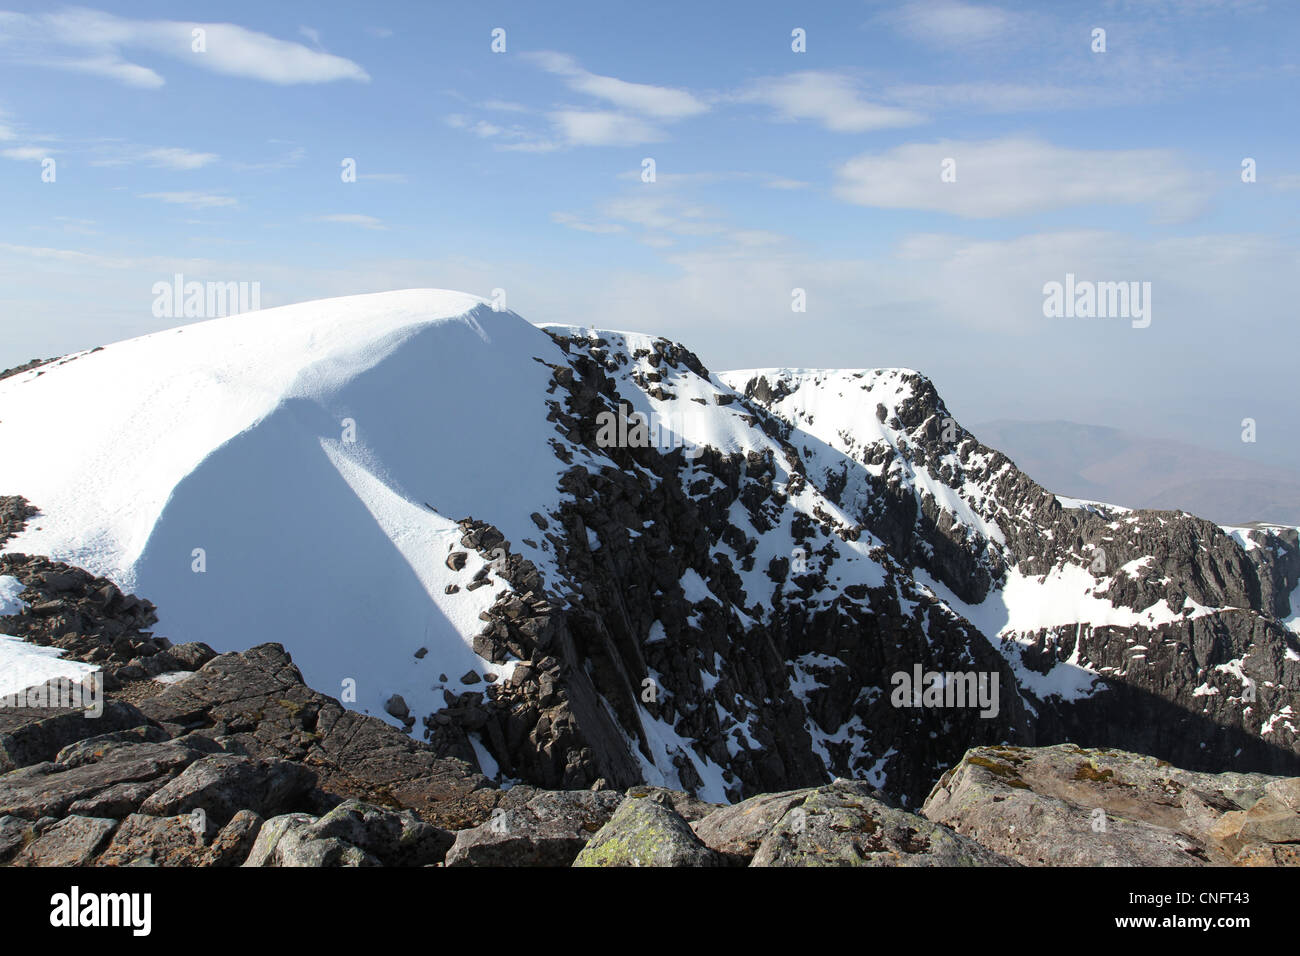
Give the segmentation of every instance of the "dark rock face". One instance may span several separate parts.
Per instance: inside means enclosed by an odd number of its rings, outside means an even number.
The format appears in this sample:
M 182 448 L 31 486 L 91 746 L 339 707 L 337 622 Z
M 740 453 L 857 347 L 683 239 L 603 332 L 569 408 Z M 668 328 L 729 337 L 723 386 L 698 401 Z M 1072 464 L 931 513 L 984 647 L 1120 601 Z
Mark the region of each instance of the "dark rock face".
M 1300 578 L 1300 550 L 1294 529 L 1258 528 L 1239 538 L 1193 516 L 1063 503 L 955 423 L 930 382 L 914 372 L 829 373 L 835 380 L 777 373 L 715 379 L 679 345 L 575 333 L 552 334 L 562 351 L 551 364 L 555 455 L 567 464 L 559 508 L 533 520 L 561 564 L 561 579 L 543 581 L 490 523 L 467 518 L 462 546 L 505 557 L 511 589 L 498 596 L 474 648 L 490 661 L 523 660 L 512 679 L 463 695 L 424 721 L 437 751 L 471 758 L 465 732 L 478 733 L 504 775 L 546 787 L 630 786 L 653 766 L 671 786 L 730 800 L 848 777 L 868 778 L 906 805 L 918 806 L 936 777 L 972 745 L 1069 741 L 1143 751 L 1196 768 L 1299 773 L 1300 643 L 1279 621 Z M 689 393 L 726 416 L 750 450 L 734 453 L 602 440 L 602 427 L 650 407 L 664 415 Z M 1068 582 L 1109 609 L 1100 616 L 1010 633 L 985 633 L 965 615 L 969 605 L 996 601 L 1010 581 Z M 976 674 L 998 681 L 994 714 L 969 707 L 897 707 L 892 681 L 920 665 L 923 673 Z M 838 388 L 862 410 L 828 435 L 802 403 L 809 394 Z M 1061 673 L 1082 683 L 1067 693 L 1054 686 Z
M 469 754 L 457 731 L 478 731 L 504 774 L 548 787 L 627 786 L 642 778 L 644 762 L 655 762 L 674 784 L 722 799 L 828 780 L 834 774 L 881 773 L 884 761 L 891 788 L 919 800 L 940 768 L 956 760 L 969 742 L 1030 738 L 1029 719 L 1006 661 L 972 627 L 940 608 L 881 547 L 876 549 L 882 580 L 869 585 L 834 586 L 835 563 L 868 560 L 851 549 L 859 530 L 832 515 L 830 502 L 807 480 L 795 449 L 772 441 L 781 424 L 720 385 L 708 384 L 717 406 L 733 405 L 768 450 L 726 456 L 708 447 L 692 461 L 679 449 L 601 445 L 601 414 L 626 414 L 625 397 L 649 380 L 667 395 L 675 382 L 699 383 L 699 360 L 662 339 L 633 354 L 622 340 L 558 338 L 565 355 L 554 368 L 556 455 L 567 461 L 575 446 L 593 453 L 588 464 L 572 466 L 560 480 L 565 496 L 557 513 L 533 519 L 557 553 L 566 577 L 543 588 L 532 565 L 511 555 L 505 561 L 513 588 L 494 605 L 474 649 L 492 661 L 524 660 L 512 679 L 457 700 L 425 721 L 439 752 Z M 980 669 L 999 673 L 998 717 L 982 719 L 973 711 L 898 710 L 889 701 L 890 676 L 919 662 L 934 670 Z M 468 519 L 463 544 L 488 557 L 511 546 L 491 525 Z M 781 556 L 758 566 L 754 534 L 784 525 L 790 530 Z M 769 608 L 746 590 L 746 575 L 757 570 L 773 597 Z M 689 742 L 656 754 L 652 741 L 665 729 Z M 811 511 L 791 515 L 790 496 L 797 492 L 810 498 Z M 791 549 L 806 552 L 809 568 L 790 569 Z M 910 746 L 891 749 L 890 741 L 906 736 Z M 682 580 L 700 582 L 688 596 Z
M 900 388 L 907 397 L 897 403 L 878 439 L 843 441 L 834 469 L 815 449 L 803 448 L 811 480 L 846 475 L 840 499 L 854 502 L 862 525 L 908 564 L 923 569 L 967 603 L 978 603 L 1013 572 L 1025 579 L 1073 568 L 1088 569 L 1098 594 L 1136 620 L 1113 626 L 1085 619 L 1002 638 L 1003 647 L 1029 671 L 1043 673 L 1065 660 L 1084 664 L 1100 676 L 1102 690 L 1079 699 L 1041 698 L 1022 686 L 1036 713 L 1032 736 L 1006 739 L 1038 743 L 1070 740 L 1088 746 L 1111 746 L 1151 754 L 1191 768 L 1300 773 L 1300 740 L 1294 715 L 1300 705 L 1300 643 L 1278 620 L 1292 612 L 1287 599 L 1300 580 L 1297 529 L 1262 526 L 1232 536 L 1214 524 L 1180 512 L 1134 511 L 1102 505 L 1067 506 L 1018 470 L 1008 458 L 981 444 L 953 420 L 929 381 L 914 373 L 864 372 L 851 386 L 866 395 Z M 843 383 L 768 382 L 760 375 L 740 385 L 749 397 L 786 416 L 792 439 L 812 423 L 792 398 L 802 388 L 850 388 Z M 945 504 L 909 476 L 923 469 L 949 494 Z M 990 533 L 957 518 L 957 509 L 967 509 Z M 1149 623 L 1139 618 L 1151 609 L 1169 610 Z

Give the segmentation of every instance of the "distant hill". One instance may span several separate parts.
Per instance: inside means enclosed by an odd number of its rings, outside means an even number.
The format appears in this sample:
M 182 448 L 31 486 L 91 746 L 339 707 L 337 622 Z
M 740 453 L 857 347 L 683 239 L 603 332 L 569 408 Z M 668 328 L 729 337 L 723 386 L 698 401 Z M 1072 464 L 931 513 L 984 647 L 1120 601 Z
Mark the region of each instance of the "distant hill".
M 1000 449 L 1043 486 L 1061 494 L 1140 508 L 1180 509 L 1220 523 L 1237 524 L 1253 521 L 1300 525 L 1300 474 L 1282 467 L 1266 466 L 1190 444 L 1142 436 L 1114 428 L 1061 421 L 1035 422 L 1000 420 L 973 426 L 973 431 L 984 443 Z

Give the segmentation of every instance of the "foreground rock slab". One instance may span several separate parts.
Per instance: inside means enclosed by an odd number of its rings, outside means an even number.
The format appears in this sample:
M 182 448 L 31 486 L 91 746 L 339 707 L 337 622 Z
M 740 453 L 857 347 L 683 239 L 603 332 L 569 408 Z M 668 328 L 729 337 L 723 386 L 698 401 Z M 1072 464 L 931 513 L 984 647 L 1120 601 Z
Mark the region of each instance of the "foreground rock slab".
M 1277 778 L 1262 774 L 1208 774 L 1185 771 L 1151 757 L 1111 750 L 1087 750 L 1069 744 L 1043 748 L 991 747 L 971 749 L 960 763 L 942 776 L 921 808 L 924 815 L 1026 865 L 1131 866 L 1194 866 L 1228 864 L 1244 842 L 1214 840 L 1212 831 L 1222 817 L 1251 809 Z
M 889 806 L 872 796 L 873 790 L 867 783 L 839 781 L 807 793 L 798 805 L 786 811 L 762 839 L 749 865 L 756 867 L 780 867 L 803 866 L 865 867 L 1008 866 L 1014 863 L 970 839 L 916 815 Z

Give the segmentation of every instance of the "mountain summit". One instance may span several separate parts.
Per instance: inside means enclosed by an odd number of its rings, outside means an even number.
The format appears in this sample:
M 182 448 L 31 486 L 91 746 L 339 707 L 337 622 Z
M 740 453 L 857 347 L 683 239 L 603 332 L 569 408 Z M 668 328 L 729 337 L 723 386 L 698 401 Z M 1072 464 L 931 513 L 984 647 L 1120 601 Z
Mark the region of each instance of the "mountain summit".
M 1292 609 L 1300 571 L 1295 527 L 1224 528 L 1181 512 L 1134 510 L 1055 496 L 955 422 L 930 381 L 916 371 L 763 369 L 712 374 L 689 349 L 660 337 L 571 326 L 538 327 L 460 292 L 411 290 L 313 302 L 212 320 L 68 356 L 0 379 L 0 492 L 21 496 L 40 512 L 3 546 L 1 572 L 25 587 L 26 554 L 73 565 L 157 604 L 156 633 L 226 651 L 274 641 L 289 649 L 310 685 L 476 763 L 491 777 L 563 788 L 660 784 L 718 801 L 856 776 L 913 805 L 968 748 L 1001 742 L 1119 747 L 1151 754 L 1194 770 L 1257 770 L 1300 775 L 1300 651 Z

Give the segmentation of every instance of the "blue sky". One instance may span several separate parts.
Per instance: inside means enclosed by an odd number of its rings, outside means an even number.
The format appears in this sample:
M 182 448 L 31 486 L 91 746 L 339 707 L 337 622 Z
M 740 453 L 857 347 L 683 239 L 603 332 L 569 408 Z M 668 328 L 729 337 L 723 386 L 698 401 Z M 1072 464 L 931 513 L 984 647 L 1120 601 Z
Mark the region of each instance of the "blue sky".
M 1300 465 L 1300 421 L 1294 413 L 1300 190 L 1300 4 L 1219 0 L 1077 3 L 547 3 L 135 3 L 76 7 L 0 2 L 0 368 L 177 324 L 152 315 L 153 284 L 181 271 L 187 279 L 260 282 L 263 305 L 421 285 L 507 293 L 507 305 L 529 319 L 659 332 L 687 343 L 712 367 L 904 365 L 930 374 L 961 420 L 1065 418 L 1194 442 L 1260 460 Z M 1043 316 L 1043 285 L 1069 273 L 1091 280 L 1151 282 L 1152 322 Z M 1240 443 L 1242 418 L 1258 420 L 1258 443 Z M 807 312 L 791 312 L 792 289 L 806 290 Z M 940 162 L 955 160 L 956 182 L 941 182 Z M 1241 181 L 1244 158 L 1256 160 L 1256 182 Z M 493 29 L 505 29 L 506 52 L 491 51 Z M 806 53 L 791 50 L 793 29 L 806 31 Z M 339 177 L 346 158 L 356 160 L 357 182 Z M 41 181 L 44 159 L 55 160 L 55 182 Z M 655 160 L 655 182 L 641 181 L 644 159 Z M 1093 29 L 1105 29 L 1106 51 L 1094 51 Z M 193 51 L 193 29 L 204 29 L 204 51 Z

